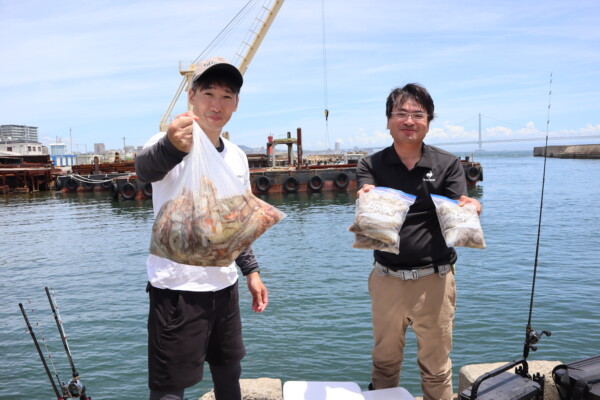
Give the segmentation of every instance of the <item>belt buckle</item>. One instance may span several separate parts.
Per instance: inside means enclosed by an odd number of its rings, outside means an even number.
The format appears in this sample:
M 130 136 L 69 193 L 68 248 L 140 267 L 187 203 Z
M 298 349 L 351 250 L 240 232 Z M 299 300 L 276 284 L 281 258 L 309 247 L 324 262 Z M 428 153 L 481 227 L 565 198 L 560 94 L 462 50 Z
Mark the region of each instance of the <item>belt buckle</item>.
M 401 275 L 401 279 L 406 280 L 415 280 L 419 278 L 419 270 L 418 270 L 412 269 L 414 270 L 401 270 L 399 271 Z
M 438 275 L 442 278 L 446 276 L 451 269 L 451 265 L 447 264 L 439 267 L 439 270 Z

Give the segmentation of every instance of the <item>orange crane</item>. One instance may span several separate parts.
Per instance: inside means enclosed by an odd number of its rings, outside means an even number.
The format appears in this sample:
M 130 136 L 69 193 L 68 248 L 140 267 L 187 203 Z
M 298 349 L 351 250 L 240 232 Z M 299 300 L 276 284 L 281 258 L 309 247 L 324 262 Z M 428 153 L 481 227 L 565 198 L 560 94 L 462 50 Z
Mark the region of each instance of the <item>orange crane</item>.
M 258 15 L 255 20 L 255 24 L 250 28 L 248 40 L 244 40 L 236 54 L 234 63 L 243 75 L 247 69 L 269 29 L 279 10 L 283 4 L 284 0 L 274 0 L 270 6 L 263 5 Z M 183 77 L 178 89 L 167 110 L 161 119 L 159 127 L 161 132 L 165 132 L 168 128 L 173 110 L 181 94 L 185 87 L 186 93 L 191 87 L 192 81 L 192 77 L 196 67 L 196 63 L 200 57 L 193 63 L 184 65 L 184 63 L 180 61 L 180 73 Z M 242 11 L 254 1 L 250 0 L 246 5 Z M 191 108 L 188 103 L 188 110 Z

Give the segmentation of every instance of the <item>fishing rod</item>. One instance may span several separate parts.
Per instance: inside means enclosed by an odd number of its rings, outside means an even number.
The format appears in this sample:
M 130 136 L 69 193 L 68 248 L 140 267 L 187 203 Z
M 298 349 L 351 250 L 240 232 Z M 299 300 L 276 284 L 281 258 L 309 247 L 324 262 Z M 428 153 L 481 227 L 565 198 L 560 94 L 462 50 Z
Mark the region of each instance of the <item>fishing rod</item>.
M 58 312 L 58 307 L 51 295 L 48 287 L 44 287 L 57 325 L 57 327 L 72 370 L 72 378 L 66 383 L 61 383 L 59 376 L 55 369 L 57 384 L 51 373 L 32 327 L 26 313 L 22 303 L 18 303 L 29 332 L 35 345 L 47 375 L 50 381 L 56 396 L 56 400 L 64 400 L 72 398 L 77 398 L 81 400 L 91 400 L 91 398 L 86 396 L 85 387 L 79 378 L 79 374 L 76 370 L 67 341 L 66 335 Z
M 55 393 L 57 399 L 62 399 L 61 395 L 52 375 L 45 360 L 45 358 L 37 340 L 35 334 L 27 316 L 22 303 L 19 304 L 20 309 L 25 321 L 29 332 L 32 338 L 37 350 L 44 367 L 45 371 L 47 374 L 52 386 Z
M 551 336 L 551 332 L 544 330 L 539 333 L 534 330 L 531 326 L 533 304 L 537 271 L 538 264 L 539 248 L 541 232 L 541 227 L 543 206 L 546 170 L 550 116 L 551 101 L 550 101 L 552 92 L 551 88 L 552 82 L 552 72 L 550 78 L 550 84 L 548 108 L 547 115 L 546 132 L 544 150 L 544 156 L 541 193 L 537 236 L 533 276 L 528 318 L 525 341 L 523 351 L 523 359 L 526 359 L 529 354 L 529 351 L 537 351 L 537 344 L 543 335 Z
M 550 119 L 552 74 L 550 73 L 550 84 L 544 153 L 544 157 L 538 227 L 532 284 L 529 308 L 528 320 L 526 328 L 522 359 L 516 360 L 482 375 L 474 382 L 472 386 L 460 393 L 459 400 L 477 400 L 479 392 L 487 391 L 486 396 L 493 392 L 494 399 L 501 400 L 528 399 L 543 399 L 544 387 L 544 376 L 537 373 L 532 377 L 529 373 L 529 368 L 527 360 L 530 351 L 537 351 L 537 344 L 543 335 L 551 336 L 551 331 L 543 330 L 539 333 L 532 328 L 531 324 L 538 262 L 542 217 L 546 170 L 547 152 Z M 522 378 L 519 380 L 513 380 L 514 375 L 508 373 L 508 371 L 515 367 L 515 374 Z
M 72 370 L 72 374 L 73 378 L 77 378 L 79 375 L 76 370 L 67 341 L 66 335 L 62 326 L 62 322 L 59 317 L 58 312 L 58 308 L 55 303 L 54 299 L 53 299 L 47 286 L 45 289 L 50 305 L 59 333 L 62 342 L 69 362 Z

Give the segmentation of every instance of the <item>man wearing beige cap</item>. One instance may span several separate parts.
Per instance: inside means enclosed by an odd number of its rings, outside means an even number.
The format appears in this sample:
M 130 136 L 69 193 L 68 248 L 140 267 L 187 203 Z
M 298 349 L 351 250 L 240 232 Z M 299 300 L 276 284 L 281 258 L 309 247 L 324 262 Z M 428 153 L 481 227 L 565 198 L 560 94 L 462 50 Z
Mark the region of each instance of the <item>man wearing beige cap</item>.
M 241 399 L 239 380 L 241 373 L 241 359 L 246 355 L 242 337 L 239 305 L 237 264 L 247 280 L 247 285 L 252 296 L 252 309 L 256 312 L 263 312 L 268 303 L 268 293 L 260 277 L 258 265 L 250 246 L 228 267 L 203 267 L 180 264 L 152 254 L 147 258 L 148 290 L 150 301 L 148 324 L 148 361 L 150 400 L 182 400 L 186 389 L 202 380 L 204 361 L 208 362 L 214 385 L 216 400 Z M 217 149 L 227 164 L 246 187 L 250 189 L 248 162 L 245 154 L 240 148 L 221 136 L 222 130 L 237 109 L 243 78 L 238 69 L 220 56 L 197 63 L 192 86 L 188 94 L 192 110 L 178 116 L 170 125 L 166 133 L 159 133 L 149 140 L 135 160 L 136 174 L 141 181 L 152 182 L 154 216 L 170 196 L 180 176 L 184 158 L 192 147 L 192 126 L 195 121 Z

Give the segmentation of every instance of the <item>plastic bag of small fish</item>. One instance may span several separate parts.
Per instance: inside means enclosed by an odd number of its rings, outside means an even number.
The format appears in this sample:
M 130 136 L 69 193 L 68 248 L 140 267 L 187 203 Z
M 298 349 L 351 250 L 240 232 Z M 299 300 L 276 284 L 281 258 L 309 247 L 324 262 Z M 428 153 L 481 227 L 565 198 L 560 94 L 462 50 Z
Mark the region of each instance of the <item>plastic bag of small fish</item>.
M 199 266 L 228 266 L 263 233 L 286 216 L 283 212 L 253 195 L 248 187 L 240 180 L 226 163 L 205 134 L 194 122 L 193 133 L 193 148 L 184 159 L 178 187 L 171 198 L 162 205 L 156 216 L 152 230 L 150 253 L 183 264 Z
M 348 229 L 355 234 L 355 240 L 352 246 L 354 248 L 379 250 L 399 254 L 400 237 L 399 233 L 410 207 L 415 201 L 416 197 L 398 190 L 385 187 L 375 187 L 367 192 L 363 192 L 357 200 L 354 223 Z
M 484 236 L 477 211 L 474 205 L 470 204 L 459 206 L 457 200 L 453 200 L 443 196 L 435 195 L 430 195 L 435 205 L 438 218 L 444 238 L 448 247 L 456 247 L 485 248 Z

